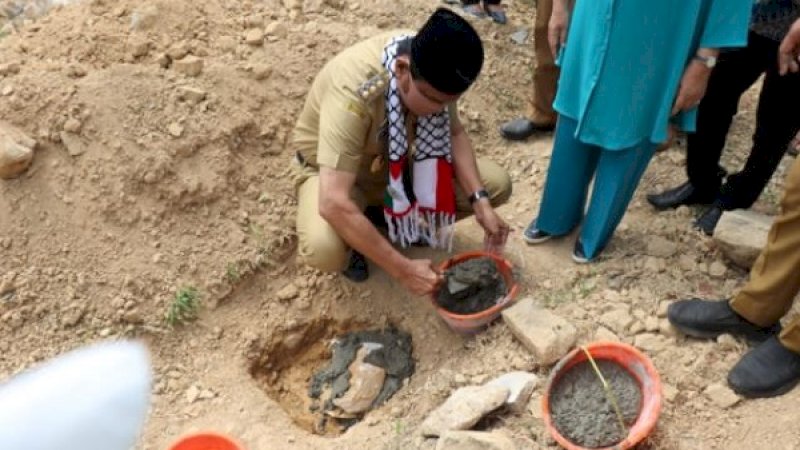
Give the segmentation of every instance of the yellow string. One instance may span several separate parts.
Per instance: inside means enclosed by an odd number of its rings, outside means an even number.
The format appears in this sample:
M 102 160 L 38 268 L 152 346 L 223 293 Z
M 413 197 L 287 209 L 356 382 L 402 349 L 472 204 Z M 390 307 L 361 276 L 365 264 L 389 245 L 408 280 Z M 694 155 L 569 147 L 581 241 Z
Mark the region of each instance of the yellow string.
M 620 428 L 624 435 L 627 435 L 627 431 L 622 413 L 618 405 L 617 399 L 606 380 L 602 374 L 594 359 L 588 350 L 584 346 L 580 346 L 581 350 L 585 353 L 595 372 L 601 382 L 607 397 L 615 412 L 620 426 Z

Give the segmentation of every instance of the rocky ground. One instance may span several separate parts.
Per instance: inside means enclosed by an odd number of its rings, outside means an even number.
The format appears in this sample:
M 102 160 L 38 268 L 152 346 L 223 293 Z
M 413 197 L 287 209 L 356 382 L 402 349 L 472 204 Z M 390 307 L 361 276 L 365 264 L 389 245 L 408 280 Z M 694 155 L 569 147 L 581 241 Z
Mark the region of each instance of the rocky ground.
M 24 6 L 43 2 L 4 2 L 0 12 L 0 118 L 34 140 L 32 164 L 21 177 L 0 181 L 0 373 L 2 380 L 64 351 L 99 340 L 129 337 L 143 340 L 151 348 L 155 375 L 153 406 L 139 449 L 162 449 L 177 436 L 194 429 L 211 428 L 236 435 L 248 448 L 434 448 L 437 440 L 421 438 L 423 420 L 458 387 L 481 385 L 506 372 L 524 370 L 545 378 L 550 367 L 518 341 L 503 320 L 473 339 L 456 336 L 440 321 L 427 299 L 411 297 L 379 271 L 364 285 L 352 285 L 336 276 L 318 273 L 295 263 L 294 197 L 286 171 L 292 152 L 284 144 L 315 72 L 337 51 L 381 29 L 419 26 L 436 5 L 433 1 L 327 0 L 247 1 L 85 0 L 46 10 Z M 528 248 L 518 234 L 535 213 L 552 144 L 548 138 L 510 145 L 497 137 L 496 126 L 523 111 L 530 83 L 532 5 L 527 1 L 508 2 L 511 24 L 475 23 L 485 40 L 488 59 L 483 77 L 461 104 L 461 113 L 481 155 L 489 155 L 509 170 L 515 183 L 513 199 L 500 210 L 516 228 L 506 253 L 521 271 L 522 294 L 572 324 L 578 344 L 601 338 L 632 342 L 651 356 L 665 383 L 666 402 L 657 432 L 641 447 L 656 449 L 800 448 L 797 408 L 800 390 L 772 400 L 741 401 L 722 388 L 727 371 L 746 349 L 744 342 L 725 336 L 717 343 L 689 340 L 675 334 L 663 319 L 667 303 L 686 296 L 727 297 L 742 285 L 748 273 L 727 260 L 714 242 L 690 228 L 691 208 L 657 214 L 645 203 L 643 195 L 681 182 L 685 151 L 680 143 L 656 156 L 605 258 L 593 265 L 576 267 L 571 261 L 572 238 Z M 326 340 L 343 331 L 382 326 L 393 324 L 411 333 L 418 370 L 399 393 L 339 438 L 315 436 L 294 422 L 296 400 L 305 393 L 307 377 L 320 363 Z M 526 407 L 479 422 L 478 429 L 501 430 L 522 450 L 554 446 L 544 430 L 539 407 L 541 384 Z M 728 168 L 740 167 L 748 151 L 758 87 L 745 95 L 723 161 Z M 754 209 L 775 214 L 790 156 L 786 158 Z M 170 325 L 164 319 L 179 299 L 199 302 L 198 319 Z M 456 250 L 478 248 L 482 238 L 474 222 L 459 223 Z M 413 248 L 410 253 L 441 261 L 446 255 Z

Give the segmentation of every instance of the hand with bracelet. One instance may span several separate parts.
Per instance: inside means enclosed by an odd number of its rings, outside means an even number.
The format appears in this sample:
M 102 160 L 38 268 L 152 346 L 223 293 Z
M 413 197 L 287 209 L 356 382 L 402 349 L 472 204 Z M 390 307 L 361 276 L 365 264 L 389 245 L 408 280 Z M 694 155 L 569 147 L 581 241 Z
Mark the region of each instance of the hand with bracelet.
M 484 242 L 485 251 L 498 254 L 502 253 L 506 243 L 510 228 L 506 222 L 498 216 L 496 212 L 490 203 L 488 193 L 485 189 L 481 188 L 470 195 L 469 199 L 475 213 L 475 218 L 484 230 L 485 235 Z
M 674 115 L 680 112 L 687 111 L 697 107 L 705 94 L 708 82 L 711 72 L 717 61 L 718 50 L 714 49 L 699 49 L 697 53 L 687 66 L 682 77 L 671 114 Z

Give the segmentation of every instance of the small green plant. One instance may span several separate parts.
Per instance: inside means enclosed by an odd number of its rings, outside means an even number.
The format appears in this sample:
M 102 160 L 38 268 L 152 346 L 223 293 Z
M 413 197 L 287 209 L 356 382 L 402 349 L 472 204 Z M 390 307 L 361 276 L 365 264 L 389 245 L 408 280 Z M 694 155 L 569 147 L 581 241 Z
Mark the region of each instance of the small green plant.
M 229 262 L 226 268 L 226 273 L 225 275 L 227 280 L 231 283 L 235 283 L 239 281 L 241 277 L 241 274 L 237 264 L 234 262 Z
M 199 294 L 196 288 L 191 286 L 182 288 L 177 292 L 173 301 L 170 305 L 165 318 L 166 323 L 171 327 L 193 320 L 197 317 L 197 310 L 199 306 L 200 300 Z
M 396 420 L 394 424 L 395 432 L 398 435 L 402 435 L 404 432 L 405 427 L 403 422 L 400 420 Z

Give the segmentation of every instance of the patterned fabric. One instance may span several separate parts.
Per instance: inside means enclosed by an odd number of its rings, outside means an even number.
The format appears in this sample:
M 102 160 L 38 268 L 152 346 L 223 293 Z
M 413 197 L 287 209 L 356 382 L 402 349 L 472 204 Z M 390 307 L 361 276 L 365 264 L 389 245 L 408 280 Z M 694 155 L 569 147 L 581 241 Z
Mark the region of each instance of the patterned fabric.
M 755 0 L 750 28 L 755 33 L 761 36 L 778 41 L 780 41 L 785 37 L 794 21 L 800 18 L 800 0 Z
M 447 110 L 419 118 L 416 125 L 415 150 L 411 167 L 411 181 L 407 177 L 408 154 L 409 146 L 404 108 L 400 99 L 396 74 L 394 69 L 399 46 L 408 42 L 411 36 L 399 36 L 390 40 L 383 52 L 382 63 L 390 75 L 386 98 L 386 114 L 388 126 L 389 181 L 384 198 L 384 213 L 392 242 L 398 242 L 404 247 L 423 238 L 433 248 L 451 248 L 455 218 L 455 198 L 451 150 L 450 118 Z

